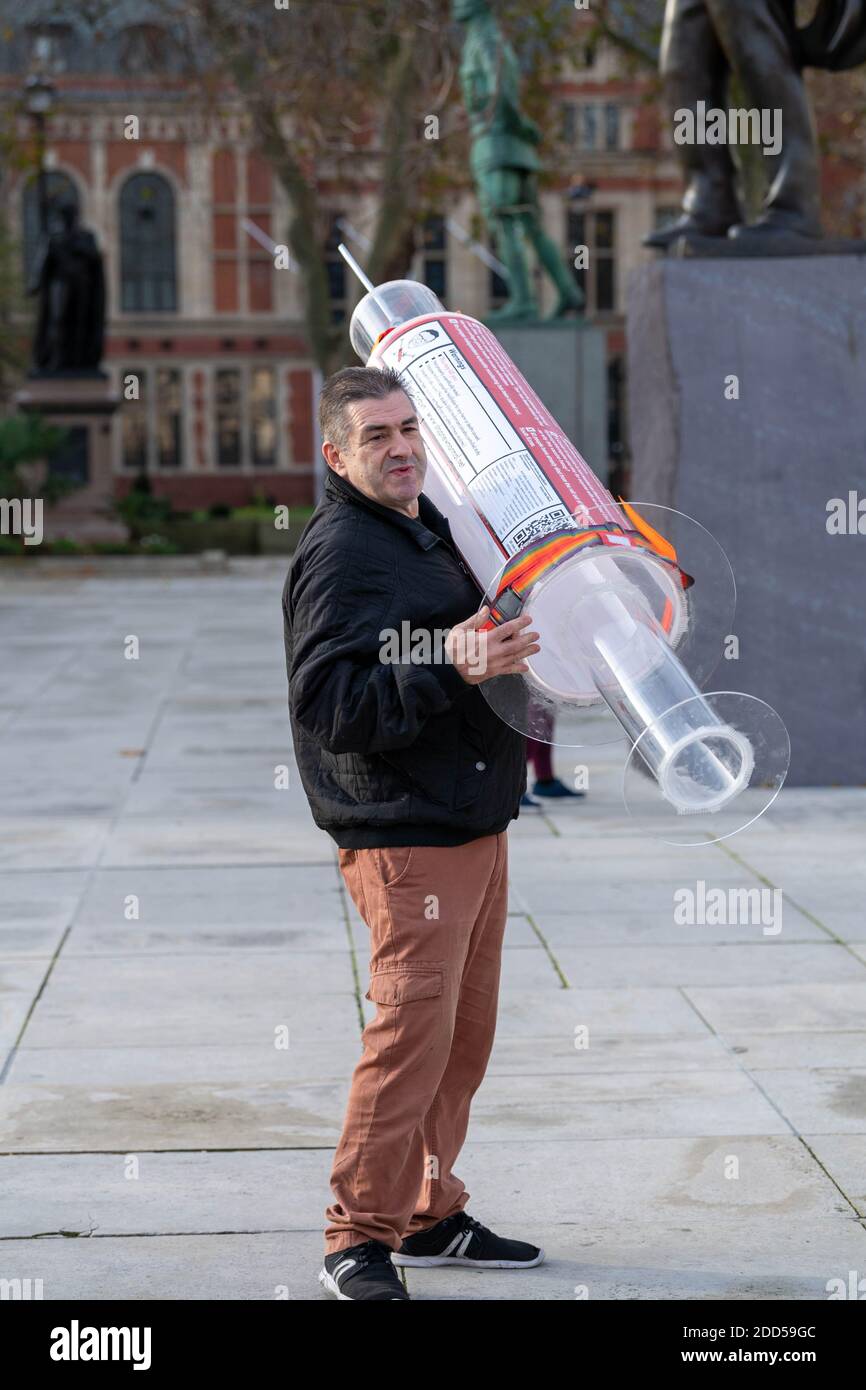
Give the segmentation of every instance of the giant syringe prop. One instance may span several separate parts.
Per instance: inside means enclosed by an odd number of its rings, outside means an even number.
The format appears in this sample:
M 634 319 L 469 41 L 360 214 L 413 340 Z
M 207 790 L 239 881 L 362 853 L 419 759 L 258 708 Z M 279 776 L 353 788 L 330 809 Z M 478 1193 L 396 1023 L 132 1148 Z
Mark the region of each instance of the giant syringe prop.
M 693 628 L 692 579 L 678 564 L 675 548 L 628 503 L 618 504 L 589 467 L 489 329 L 469 315 L 447 311 L 429 287 L 405 279 L 374 285 L 343 243 L 338 249 L 367 291 L 353 312 L 349 335 L 357 355 L 371 367 L 391 366 L 399 373 L 416 408 L 428 461 L 423 491 L 447 518 L 456 544 L 491 608 L 490 627 L 529 609 L 542 646 L 525 675 L 483 680 L 479 688 L 499 715 L 519 731 L 562 747 L 581 745 L 551 726 L 584 707 L 605 702 L 630 740 L 629 769 L 640 759 L 655 779 L 668 818 L 720 812 L 752 787 L 745 812 L 747 824 L 773 800 L 787 772 L 789 745 L 782 721 L 763 701 L 733 691 L 704 694 L 677 653 Z M 722 824 L 702 822 L 696 844 L 733 834 L 731 818 Z M 734 829 L 743 828 L 743 812 L 738 809 Z

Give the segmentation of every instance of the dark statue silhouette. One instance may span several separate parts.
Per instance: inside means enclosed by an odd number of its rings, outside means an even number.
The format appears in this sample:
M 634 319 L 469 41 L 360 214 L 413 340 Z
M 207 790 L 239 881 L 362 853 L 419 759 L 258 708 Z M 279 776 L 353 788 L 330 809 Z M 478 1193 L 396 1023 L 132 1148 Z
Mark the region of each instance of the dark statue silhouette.
M 737 192 L 737 171 L 727 143 L 681 142 L 677 151 L 687 185 L 679 221 L 646 235 L 644 244 L 664 251 L 683 240 L 717 255 L 720 238 L 740 254 L 783 255 L 845 248 L 842 243 L 823 241 L 820 217 L 820 170 L 818 138 L 802 71 L 807 65 L 837 71 L 866 63 L 866 0 L 819 0 L 811 22 L 798 28 L 795 0 L 667 0 L 659 63 L 671 116 L 705 107 L 723 108 L 729 104 L 731 76 L 738 77 L 750 107 L 780 114 L 781 148 L 763 152 L 768 185 L 762 212 L 755 222 L 746 223 Z M 864 243 L 849 243 L 851 250 L 861 250 Z
M 32 375 L 73 374 L 97 374 L 103 351 L 105 310 L 105 282 L 102 256 L 93 233 L 79 225 L 77 209 L 70 201 L 56 205 L 56 212 L 63 229 L 44 237 L 26 293 L 39 296 L 38 320 L 34 342 Z

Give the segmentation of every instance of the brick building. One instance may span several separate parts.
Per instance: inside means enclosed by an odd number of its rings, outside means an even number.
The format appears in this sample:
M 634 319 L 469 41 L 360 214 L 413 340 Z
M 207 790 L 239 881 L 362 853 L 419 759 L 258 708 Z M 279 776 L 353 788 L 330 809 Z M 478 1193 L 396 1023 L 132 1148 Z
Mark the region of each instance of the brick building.
M 75 199 L 83 222 L 95 231 L 105 254 L 109 305 L 105 364 L 119 391 L 131 377 L 139 382 L 139 399 L 125 399 L 112 424 L 116 489 L 121 493 L 143 466 L 180 508 L 242 503 L 258 492 L 292 504 L 313 500 L 319 463 L 314 415 L 317 375 L 304 330 L 300 278 L 290 270 L 275 270 L 272 256 L 246 227 L 281 243 L 290 217 L 285 194 L 245 135 L 242 112 L 221 101 L 218 114 L 206 108 L 182 68 L 181 50 L 148 3 L 117 3 L 95 32 L 77 18 L 44 20 L 44 6 L 23 2 L 6 8 L 6 43 L 0 59 L 0 101 L 12 109 L 35 62 L 47 66 L 56 94 L 45 132 L 49 190 Z M 646 99 L 646 82 L 624 74 L 615 49 L 577 44 L 574 65 L 556 95 L 563 144 L 570 152 L 557 187 L 543 193 L 544 220 L 570 261 L 575 245 L 590 246 L 590 269 L 581 273 L 590 318 L 608 331 L 611 465 L 622 463 L 625 426 L 623 415 L 624 304 L 627 274 L 645 255 L 639 238 L 677 203 L 680 181 L 670 145 L 662 149 L 657 107 Z M 450 306 L 481 316 L 502 299 L 503 283 L 460 239 L 478 210 L 468 185 L 418 229 L 418 252 L 409 273 L 428 282 Z M 334 193 L 329 210 L 332 311 L 336 320 L 350 313 L 357 291 L 335 250 L 338 240 L 360 238 L 354 249 L 363 260 L 363 236 L 372 230 L 376 189 L 349 202 Z M 38 226 L 38 198 L 32 171 L 5 170 L 2 194 L 10 229 L 20 228 L 24 262 L 33 260 Z M 21 110 L 14 118 L 21 145 L 32 140 L 32 119 Z M 543 286 L 542 310 L 552 309 L 552 289 Z

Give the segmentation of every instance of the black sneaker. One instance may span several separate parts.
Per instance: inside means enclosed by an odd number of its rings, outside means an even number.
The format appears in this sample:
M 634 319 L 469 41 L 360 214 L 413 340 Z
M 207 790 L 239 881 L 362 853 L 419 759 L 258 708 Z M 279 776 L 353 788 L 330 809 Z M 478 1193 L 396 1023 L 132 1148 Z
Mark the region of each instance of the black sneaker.
M 409 1296 L 391 1260 L 391 1248 L 380 1242 L 370 1240 L 326 1255 L 318 1278 L 323 1288 L 341 1300 L 409 1301 Z
M 546 780 L 536 780 L 532 790 L 533 797 L 554 798 L 583 798 L 587 794 L 582 790 L 573 790 L 563 783 L 559 778 L 554 777 Z
M 445 1265 L 459 1265 L 482 1269 L 515 1269 L 533 1267 L 543 1262 L 545 1255 L 543 1250 L 528 1243 L 499 1237 L 461 1209 L 429 1229 L 407 1237 L 391 1258 L 395 1265 L 430 1267 Z

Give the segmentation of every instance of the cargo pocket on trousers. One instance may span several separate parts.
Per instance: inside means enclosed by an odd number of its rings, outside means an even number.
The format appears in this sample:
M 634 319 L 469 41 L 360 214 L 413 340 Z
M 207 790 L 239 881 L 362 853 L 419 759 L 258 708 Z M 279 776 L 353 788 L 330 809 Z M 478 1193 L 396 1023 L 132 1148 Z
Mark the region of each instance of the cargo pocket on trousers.
M 415 846 L 376 848 L 374 853 L 381 882 L 386 889 L 397 886 L 407 875 L 412 865 Z
M 371 975 L 369 988 L 365 997 L 372 1002 L 393 1006 L 412 1001 L 435 997 L 441 994 L 443 989 L 443 965 L 434 963 L 416 962 L 384 966 Z

